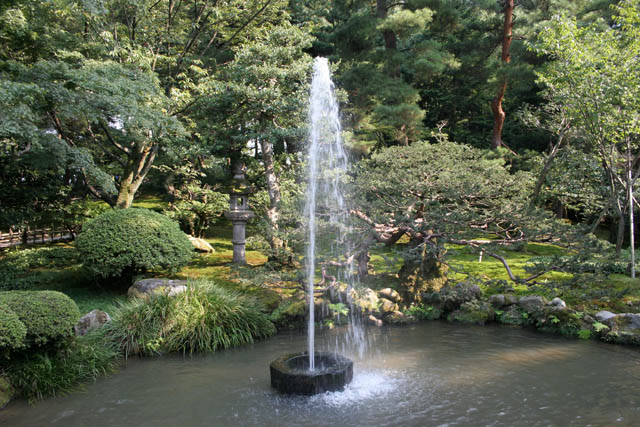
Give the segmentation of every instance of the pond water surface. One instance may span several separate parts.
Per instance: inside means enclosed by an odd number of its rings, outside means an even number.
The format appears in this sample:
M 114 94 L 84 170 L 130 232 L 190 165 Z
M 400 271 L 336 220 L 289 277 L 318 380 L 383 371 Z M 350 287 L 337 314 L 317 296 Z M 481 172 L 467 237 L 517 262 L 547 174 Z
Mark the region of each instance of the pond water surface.
M 204 356 L 170 356 L 130 361 L 117 373 L 68 396 L 46 400 L 31 406 L 23 402 L 14 402 L 0 413 L 0 426 L 242 426 L 481 426 L 579 426 L 640 425 L 640 353 L 637 349 L 561 338 L 518 328 L 459 326 L 436 321 L 405 327 L 368 330 L 373 352 L 362 359 L 355 355 L 354 382 L 344 391 L 308 397 L 280 396 L 269 387 L 269 363 L 282 354 L 306 349 L 305 333 L 286 333 L 252 345 Z M 325 345 L 336 342 L 336 331 L 319 331 L 316 340 Z

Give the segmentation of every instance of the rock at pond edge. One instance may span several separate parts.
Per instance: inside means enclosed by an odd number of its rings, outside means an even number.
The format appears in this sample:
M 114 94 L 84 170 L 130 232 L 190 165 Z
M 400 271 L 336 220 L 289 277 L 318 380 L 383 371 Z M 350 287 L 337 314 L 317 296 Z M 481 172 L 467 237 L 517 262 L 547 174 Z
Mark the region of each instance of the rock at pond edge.
M 76 336 L 81 336 L 85 335 L 90 332 L 101 327 L 106 323 L 111 321 L 109 314 L 97 309 L 95 309 L 81 317 L 78 322 L 74 327 L 74 329 Z
M 158 278 L 150 278 L 148 279 L 142 279 L 135 282 L 128 290 L 128 296 L 131 298 L 139 298 L 146 299 L 149 295 L 156 294 L 164 294 L 170 296 L 174 296 L 187 290 L 187 280 L 177 280 Z

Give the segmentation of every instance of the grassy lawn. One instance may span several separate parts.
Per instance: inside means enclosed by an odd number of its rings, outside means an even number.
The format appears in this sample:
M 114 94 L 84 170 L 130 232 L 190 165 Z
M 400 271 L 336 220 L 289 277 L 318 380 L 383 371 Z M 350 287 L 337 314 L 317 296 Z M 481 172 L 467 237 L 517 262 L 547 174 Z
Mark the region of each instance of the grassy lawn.
M 160 197 L 152 195 L 144 195 L 135 199 L 132 205 L 132 207 L 140 208 L 144 208 L 160 212 L 166 208 L 167 208 L 168 204 L 167 202 L 162 200 Z

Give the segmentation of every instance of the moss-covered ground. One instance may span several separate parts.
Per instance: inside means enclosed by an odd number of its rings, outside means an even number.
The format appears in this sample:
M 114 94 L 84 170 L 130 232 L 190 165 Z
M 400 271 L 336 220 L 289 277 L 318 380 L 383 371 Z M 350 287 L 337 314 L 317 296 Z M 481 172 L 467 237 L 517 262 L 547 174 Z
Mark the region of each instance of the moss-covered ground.
M 536 279 L 537 285 L 530 286 L 509 282 L 507 273 L 500 261 L 485 255 L 480 262 L 478 254 L 465 247 L 452 246 L 448 248 L 450 259 L 449 278 L 455 281 L 477 280 L 488 294 L 503 292 L 507 288 L 511 288 L 516 295 L 541 294 L 550 298 L 558 296 L 566 300 L 569 304 L 586 309 L 606 308 L 615 311 L 640 311 L 640 279 L 634 279 L 621 275 L 611 275 L 604 278 L 588 277 L 577 282 L 568 274 L 555 272 L 544 275 Z M 194 278 L 212 279 L 221 285 L 251 294 L 264 301 L 268 307 L 275 308 L 283 295 L 291 295 L 300 288 L 300 273 L 295 271 L 274 271 L 266 267 L 267 257 L 258 251 L 246 250 L 247 266 L 239 269 L 232 265 L 231 226 L 223 223 L 211 229 L 206 239 L 216 251 L 211 254 L 199 254 L 186 266 L 175 274 L 156 272 L 152 275 L 183 279 Z M 112 290 L 91 280 L 79 264 L 65 267 L 38 268 L 28 273 L 34 278 L 32 289 L 49 289 L 64 292 L 75 300 L 83 313 L 96 308 L 109 312 L 126 299 L 124 289 Z M 369 278 L 363 280 L 362 285 L 378 289 L 398 286 L 397 273 L 403 262 L 398 250 L 405 242 L 400 242 L 396 248 L 378 248 L 371 253 Z M 523 278 L 527 275 L 525 268 L 533 256 L 562 255 L 564 249 L 546 244 L 530 244 L 519 250 L 503 249 L 500 253 L 508 262 L 514 274 Z M 161 199 L 147 198 L 140 202 L 147 207 L 160 208 Z M 69 245 L 58 242 L 58 246 Z

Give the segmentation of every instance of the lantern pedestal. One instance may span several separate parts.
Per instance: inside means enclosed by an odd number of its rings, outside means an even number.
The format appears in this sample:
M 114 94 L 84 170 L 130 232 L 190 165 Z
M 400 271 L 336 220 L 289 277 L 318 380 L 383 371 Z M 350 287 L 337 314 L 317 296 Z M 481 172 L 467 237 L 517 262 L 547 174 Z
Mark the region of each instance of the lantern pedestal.
M 232 239 L 233 249 L 233 262 L 237 264 L 246 264 L 245 250 L 246 236 L 246 224 L 254 215 L 248 205 L 248 197 L 251 192 L 251 188 L 247 185 L 244 174 L 244 165 L 240 162 L 235 162 L 233 170 L 233 184 L 230 193 L 230 209 L 223 214 L 233 223 L 233 235 Z

